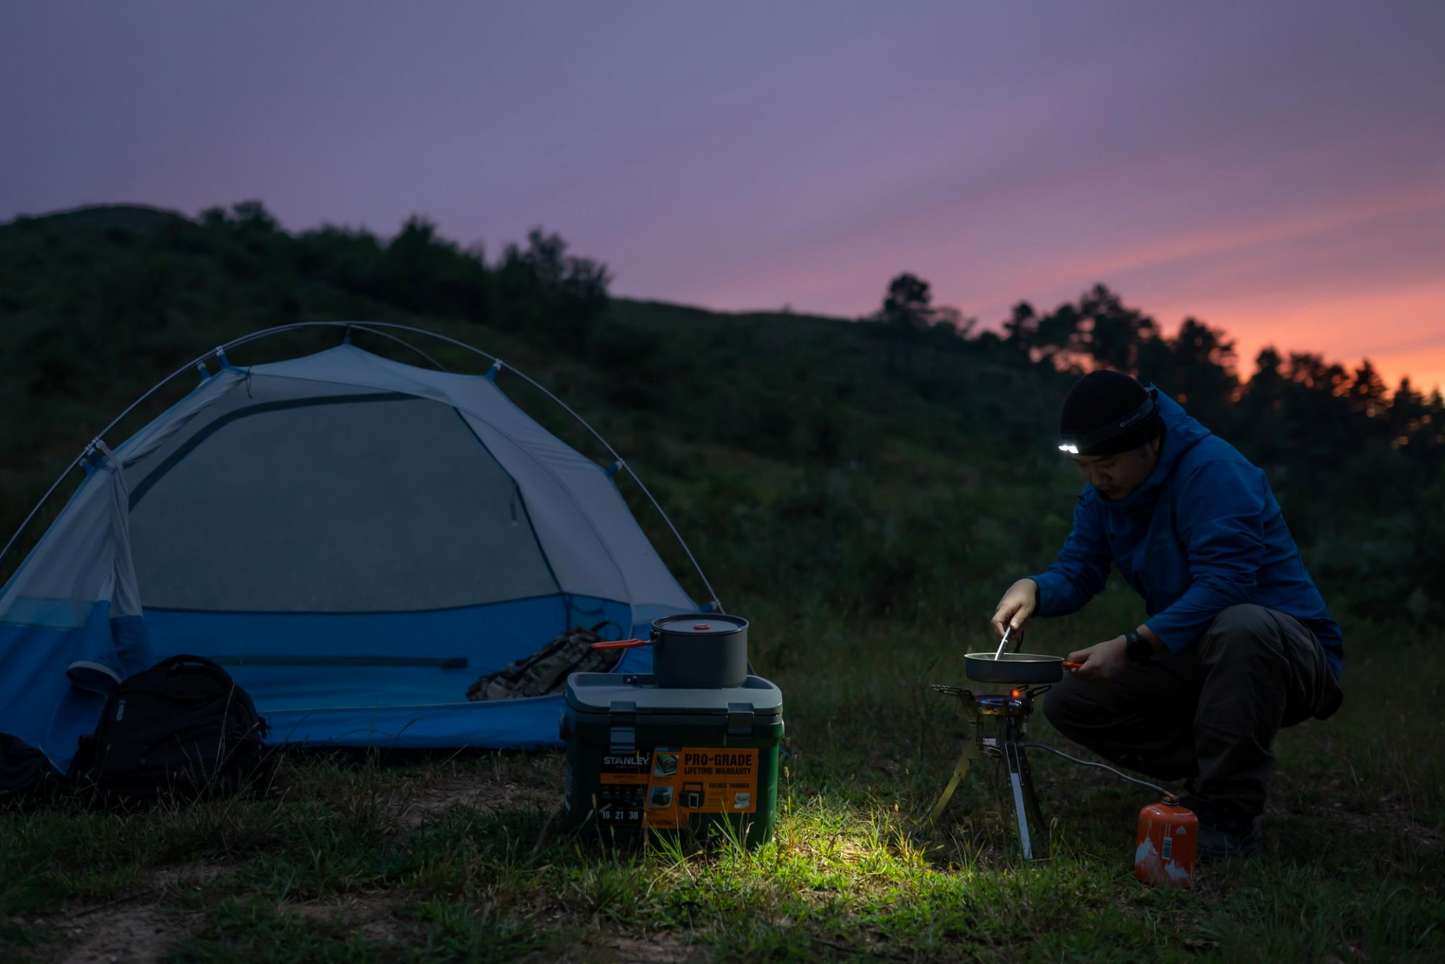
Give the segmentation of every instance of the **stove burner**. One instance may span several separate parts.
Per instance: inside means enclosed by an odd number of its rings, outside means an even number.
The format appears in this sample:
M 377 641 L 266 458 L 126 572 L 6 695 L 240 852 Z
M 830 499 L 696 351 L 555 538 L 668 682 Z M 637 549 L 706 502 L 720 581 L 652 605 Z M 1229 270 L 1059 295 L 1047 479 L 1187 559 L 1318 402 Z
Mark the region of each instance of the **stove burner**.
M 958 697 L 973 738 L 966 742 L 948 785 L 930 813 L 930 821 L 937 821 L 974 759 L 991 758 L 1004 760 L 1009 774 L 1021 847 L 1025 860 L 1033 860 L 1047 853 L 1047 840 L 1034 841 L 1029 828 L 1044 826 L 1037 801 L 1023 744 L 1027 720 L 1032 711 L 1035 698 L 1049 689 L 1048 685 L 1013 689 L 1007 694 L 974 694 L 968 690 L 937 683 L 932 687 L 942 694 Z

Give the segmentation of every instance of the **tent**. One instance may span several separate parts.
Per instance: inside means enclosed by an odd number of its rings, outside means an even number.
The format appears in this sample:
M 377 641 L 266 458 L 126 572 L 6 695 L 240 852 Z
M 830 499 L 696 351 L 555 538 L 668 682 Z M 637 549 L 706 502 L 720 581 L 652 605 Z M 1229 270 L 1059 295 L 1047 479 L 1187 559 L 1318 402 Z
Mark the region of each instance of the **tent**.
M 622 459 L 605 468 L 562 442 L 516 406 L 496 384 L 500 360 L 484 375 L 461 375 L 395 362 L 350 344 L 350 331 L 405 327 L 353 322 L 342 345 L 317 353 L 242 369 L 227 361 L 224 346 L 199 361 L 200 385 L 114 449 L 98 438 L 80 457 L 85 479 L 0 593 L 0 729 L 42 749 L 59 769 L 67 767 L 79 736 L 94 728 L 105 695 L 121 679 L 169 655 L 188 652 L 217 660 L 251 693 L 276 743 L 422 747 L 536 747 L 556 744 L 560 696 L 468 703 L 464 692 L 480 674 L 502 668 L 571 627 L 601 624 L 610 639 L 634 635 L 659 615 L 698 610 L 640 529 L 614 481 Z M 628 649 L 617 672 L 648 671 L 650 649 Z

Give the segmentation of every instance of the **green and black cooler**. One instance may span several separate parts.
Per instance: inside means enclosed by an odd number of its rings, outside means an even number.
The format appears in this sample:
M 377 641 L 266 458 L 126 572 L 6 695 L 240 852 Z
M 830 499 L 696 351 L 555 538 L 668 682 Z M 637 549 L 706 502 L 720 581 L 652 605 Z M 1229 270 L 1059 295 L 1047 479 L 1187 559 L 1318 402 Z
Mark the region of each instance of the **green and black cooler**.
M 625 676 L 607 673 L 575 673 L 568 678 L 561 734 L 567 743 L 564 800 L 572 828 L 596 828 L 604 837 L 621 840 L 641 837 L 644 830 L 696 832 L 719 828 L 756 847 L 772 837 L 776 813 L 779 747 L 783 733 L 782 694 L 770 681 L 749 675 L 741 686 L 715 689 L 659 688 L 650 675 Z

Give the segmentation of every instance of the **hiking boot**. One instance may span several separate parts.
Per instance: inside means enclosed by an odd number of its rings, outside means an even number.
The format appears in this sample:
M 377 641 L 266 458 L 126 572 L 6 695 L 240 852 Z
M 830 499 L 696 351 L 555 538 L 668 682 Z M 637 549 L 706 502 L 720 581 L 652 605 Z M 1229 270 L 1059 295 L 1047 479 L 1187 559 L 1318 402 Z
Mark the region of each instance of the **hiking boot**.
M 1198 855 L 1202 861 L 1218 862 L 1249 855 L 1258 850 L 1264 841 L 1260 821 L 1257 816 L 1242 829 L 1227 827 L 1210 826 L 1201 822 L 1199 826 Z
M 1212 801 L 1196 797 L 1185 797 L 1180 804 L 1195 812 L 1198 822 L 1198 857 L 1205 862 L 1218 862 L 1249 855 L 1258 850 L 1264 841 L 1259 816 L 1248 817 L 1232 813 Z

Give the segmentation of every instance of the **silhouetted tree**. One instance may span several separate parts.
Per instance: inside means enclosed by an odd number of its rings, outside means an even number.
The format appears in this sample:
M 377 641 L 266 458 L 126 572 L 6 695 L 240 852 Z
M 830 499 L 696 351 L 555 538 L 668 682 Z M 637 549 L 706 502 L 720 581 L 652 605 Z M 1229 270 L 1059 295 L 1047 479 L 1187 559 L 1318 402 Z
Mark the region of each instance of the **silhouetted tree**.
M 1320 354 L 1291 352 L 1286 370 L 1287 378 L 1297 385 L 1316 390 L 1335 396 L 1342 394 L 1347 377 L 1344 368 L 1337 363 L 1326 363 Z
M 1262 464 L 1276 466 L 1281 465 L 1288 452 L 1288 434 L 1278 412 L 1284 403 L 1284 395 L 1287 383 L 1281 371 L 1283 359 L 1274 347 L 1266 346 L 1255 357 L 1255 372 L 1229 413 L 1235 418 L 1215 428 L 1233 433 L 1238 444 L 1245 448 Z
M 1223 330 L 1213 328 L 1191 317 L 1184 320 L 1175 336 L 1167 340 L 1168 358 L 1166 374 L 1168 389 L 1178 397 L 1187 400 L 1192 412 L 1207 424 L 1219 425 L 1224 419 L 1226 406 L 1233 402 L 1239 386 L 1235 371 L 1236 356 L 1233 342 L 1225 339 Z
M 1383 380 L 1369 360 L 1365 359 L 1355 372 L 1350 382 L 1348 395 L 1352 409 L 1371 418 L 1385 410 L 1388 390 Z
M 1430 412 L 1423 394 L 1415 391 L 1409 377 L 1405 376 L 1401 380 L 1391 400 L 1387 416 L 1389 431 L 1389 436 L 1396 447 L 1410 444 L 1422 428 L 1428 428 L 1429 422 L 1423 419 Z
M 1256 367 L 1254 375 L 1249 383 L 1246 393 L 1247 398 L 1259 397 L 1269 402 L 1260 408 L 1277 407 L 1277 403 L 1281 396 L 1281 390 L 1285 379 L 1281 371 L 1283 358 L 1273 346 L 1266 346 L 1257 354 L 1255 362 Z
M 232 221 L 238 231 L 244 238 L 247 234 L 258 235 L 266 235 L 276 233 L 279 224 L 259 200 L 248 200 L 232 205 Z
M 1033 306 L 1028 301 L 1020 301 L 1011 308 L 1010 316 L 1003 324 L 1004 338 L 1007 343 L 1021 353 L 1027 354 L 1033 346 L 1033 340 L 1038 327 L 1038 316 Z
M 1031 356 L 1040 361 L 1062 370 L 1076 370 L 1080 368 L 1081 358 L 1075 354 L 1080 336 L 1080 328 L 1084 318 L 1073 304 L 1067 303 L 1039 318 L 1032 339 Z
M 914 349 L 919 333 L 928 328 L 933 318 L 930 285 L 910 273 L 903 273 L 894 277 L 890 283 L 879 316 L 889 341 L 889 368 L 894 371 L 911 371 Z
M 605 264 L 592 259 L 567 256 L 567 242 L 560 235 L 537 228 L 529 232 L 527 248 L 509 243 L 495 272 L 502 327 L 511 330 L 532 328 L 559 347 L 573 351 L 584 350 L 590 326 L 608 309 L 611 277 Z
M 891 281 L 883 303 L 882 312 L 883 319 L 893 331 L 900 333 L 916 332 L 929 326 L 932 320 L 930 284 L 909 273 L 904 273 L 897 276 Z
M 1158 330 L 1155 321 L 1141 312 L 1123 305 L 1121 297 L 1102 284 L 1098 284 L 1080 299 L 1078 311 L 1083 318 L 1074 341 L 1076 347 L 1089 355 L 1101 366 L 1129 372 L 1138 372 L 1139 347 L 1145 340 L 1157 336 Z

